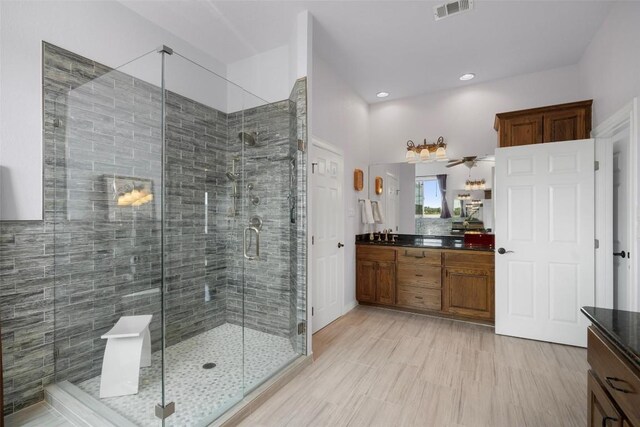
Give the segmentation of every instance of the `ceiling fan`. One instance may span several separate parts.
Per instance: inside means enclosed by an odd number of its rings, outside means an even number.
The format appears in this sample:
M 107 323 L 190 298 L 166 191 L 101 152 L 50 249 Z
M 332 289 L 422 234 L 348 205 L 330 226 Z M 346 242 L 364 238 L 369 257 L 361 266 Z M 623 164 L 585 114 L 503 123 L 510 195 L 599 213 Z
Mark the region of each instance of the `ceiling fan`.
M 477 162 L 481 161 L 485 161 L 494 162 L 495 160 L 495 156 L 491 155 L 480 156 L 468 156 L 460 158 L 461 159 L 450 160 L 446 166 L 448 168 L 462 164 L 466 165 L 470 169 L 477 165 Z

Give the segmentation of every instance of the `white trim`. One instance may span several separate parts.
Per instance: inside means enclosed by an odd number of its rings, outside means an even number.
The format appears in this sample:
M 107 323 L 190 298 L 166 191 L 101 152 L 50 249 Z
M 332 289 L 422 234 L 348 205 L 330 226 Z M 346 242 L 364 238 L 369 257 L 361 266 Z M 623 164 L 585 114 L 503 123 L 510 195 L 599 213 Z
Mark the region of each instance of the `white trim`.
M 359 304 L 356 300 L 344 305 L 343 314 L 344 315 L 345 315 L 352 310 L 358 306 Z
M 342 157 L 344 160 L 344 151 L 338 147 L 323 140 L 315 136 L 312 136 L 311 139 L 313 146 L 315 146 L 324 149 Z
M 341 191 L 343 211 L 340 223 L 340 229 L 338 235 L 342 237 L 339 241 L 345 242 L 345 226 L 344 207 L 346 206 L 345 199 L 345 164 L 344 151 L 340 148 L 314 135 L 310 135 L 310 144 L 308 152 L 308 195 L 307 204 L 308 243 L 308 264 L 307 277 L 308 283 L 307 292 L 309 315 L 308 325 L 307 330 L 310 337 L 313 333 L 313 319 L 311 312 L 313 305 L 312 297 L 313 293 L 313 265 L 314 247 L 311 240 L 315 231 L 313 228 L 314 221 L 313 220 L 314 211 L 313 206 L 313 196 L 314 174 L 312 173 L 313 165 L 313 148 L 319 148 L 328 151 L 340 157 L 342 161 L 342 172 L 341 181 L 342 191 Z M 345 313 L 345 270 L 346 258 L 344 250 L 343 253 L 342 271 L 337 273 L 342 276 L 342 285 L 340 301 L 340 313 Z
M 601 139 L 611 138 L 619 131 L 621 127 L 628 126 L 630 139 L 629 152 L 629 163 L 630 167 L 629 182 L 629 193 L 630 197 L 629 204 L 630 232 L 630 244 L 635 254 L 630 257 L 630 299 L 631 309 L 636 311 L 640 310 L 640 292 L 638 288 L 638 265 L 636 261 L 639 247 L 638 242 L 638 169 L 638 97 L 634 99 L 617 112 L 597 126 L 591 133 L 592 137 Z M 598 251 L 596 251 L 596 266 L 602 266 L 604 262 L 598 258 Z M 596 176 L 596 186 L 603 184 Z M 596 289 L 596 294 L 604 294 L 601 289 Z M 602 229 L 607 225 L 595 224 Z M 601 283 L 601 286 L 606 286 L 606 283 Z

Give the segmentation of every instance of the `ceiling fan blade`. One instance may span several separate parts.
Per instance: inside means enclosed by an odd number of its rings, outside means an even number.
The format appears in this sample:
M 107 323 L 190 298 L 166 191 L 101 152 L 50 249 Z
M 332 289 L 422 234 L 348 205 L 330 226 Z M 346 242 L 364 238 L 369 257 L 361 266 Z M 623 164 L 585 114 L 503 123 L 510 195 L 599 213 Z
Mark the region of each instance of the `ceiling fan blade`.
M 481 156 L 476 159 L 478 161 L 489 161 L 494 162 L 495 160 L 495 155 L 488 154 L 488 155 Z
M 456 161 L 452 161 L 445 166 L 448 168 L 452 167 L 458 165 L 465 163 L 464 162 L 464 160 L 454 160 Z

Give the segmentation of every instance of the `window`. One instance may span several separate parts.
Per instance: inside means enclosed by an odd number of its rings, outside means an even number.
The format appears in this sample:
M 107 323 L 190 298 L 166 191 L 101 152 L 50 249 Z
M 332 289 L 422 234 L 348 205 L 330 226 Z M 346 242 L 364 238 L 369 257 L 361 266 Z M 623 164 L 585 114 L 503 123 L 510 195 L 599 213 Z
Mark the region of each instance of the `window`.
M 439 218 L 441 214 L 442 204 L 441 193 L 438 184 L 437 178 L 433 175 L 428 177 L 416 177 L 415 209 L 415 214 L 416 218 Z

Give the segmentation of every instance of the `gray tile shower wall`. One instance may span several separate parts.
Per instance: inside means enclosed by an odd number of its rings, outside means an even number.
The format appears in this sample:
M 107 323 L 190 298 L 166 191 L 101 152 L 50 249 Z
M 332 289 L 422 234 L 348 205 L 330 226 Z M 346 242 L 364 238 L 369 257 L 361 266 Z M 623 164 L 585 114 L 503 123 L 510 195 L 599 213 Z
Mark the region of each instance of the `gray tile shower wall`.
M 105 342 L 99 337 L 123 315 L 155 314 L 151 327 L 154 349 L 159 349 L 162 275 L 160 88 L 149 84 L 45 42 L 43 50 L 45 220 L 38 222 L 0 222 L 0 309 L 5 377 L 5 415 L 43 399 L 43 387 L 56 380 L 79 381 L 99 374 Z M 305 153 L 297 152 L 297 220 L 295 229 L 289 221 L 289 160 L 294 142 L 290 130 L 294 110 L 301 114 L 300 100 L 304 98 L 305 119 L 295 118 L 306 139 L 306 86 L 297 83 L 295 106 L 289 100 L 229 115 L 167 91 L 167 142 L 165 224 L 165 262 L 167 345 L 172 345 L 227 321 L 239 323 L 243 307 L 240 262 L 242 258 L 241 233 L 251 214 L 263 215 L 262 261 L 246 265 L 245 326 L 283 336 L 290 337 L 295 296 L 299 318 L 304 318 L 306 282 Z M 246 188 L 241 189 L 242 216 L 229 216 L 231 188 L 225 176 L 233 157 L 239 154 L 237 135 L 244 121 L 244 129 L 260 131 L 258 147 L 246 148 L 245 183 L 253 182 L 261 204 L 250 205 Z M 133 181 L 148 185 L 155 200 L 135 209 L 117 209 L 112 186 Z M 296 263 L 299 271 L 295 275 L 289 244 L 297 241 Z
M 294 248 L 291 259 L 292 283 L 292 292 L 290 300 L 291 320 L 292 328 L 290 337 L 294 349 L 302 354 L 306 354 L 306 334 L 297 334 L 297 323 L 306 321 L 307 247 L 307 221 L 306 214 L 308 138 L 307 133 L 307 78 L 297 79 L 289 99 L 295 103 L 295 114 L 290 117 L 297 122 L 290 128 L 295 129 L 295 134 L 292 139 L 291 153 L 296 159 L 296 163 L 294 184 L 295 190 L 291 190 L 295 200 L 292 213 L 295 217 L 295 223 L 291 223 L 291 233 L 290 246 Z M 298 142 L 302 143 L 304 150 L 298 150 Z
M 227 286 L 227 319 L 230 323 L 241 324 L 253 329 L 284 337 L 290 337 L 290 309 L 291 281 L 290 260 L 292 249 L 290 245 L 290 212 L 289 207 L 291 148 L 290 113 L 295 107 L 291 101 L 287 100 L 229 114 L 228 119 L 230 146 L 235 140 L 237 148 L 243 150 L 243 179 L 239 192 L 242 211 L 238 218 L 239 224 L 231 233 L 228 263 L 229 280 Z M 263 224 L 260 234 L 260 259 L 246 260 L 236 255 L 242 253 L 242 247 L 244 228 L 248 226 L 250 218 L 256 215 L 262 218 Z M 242 131 L 257 133 L 255 146 L 242 145 L 237 135 Z M 255 240 L 248 252 L 255 254 Z

